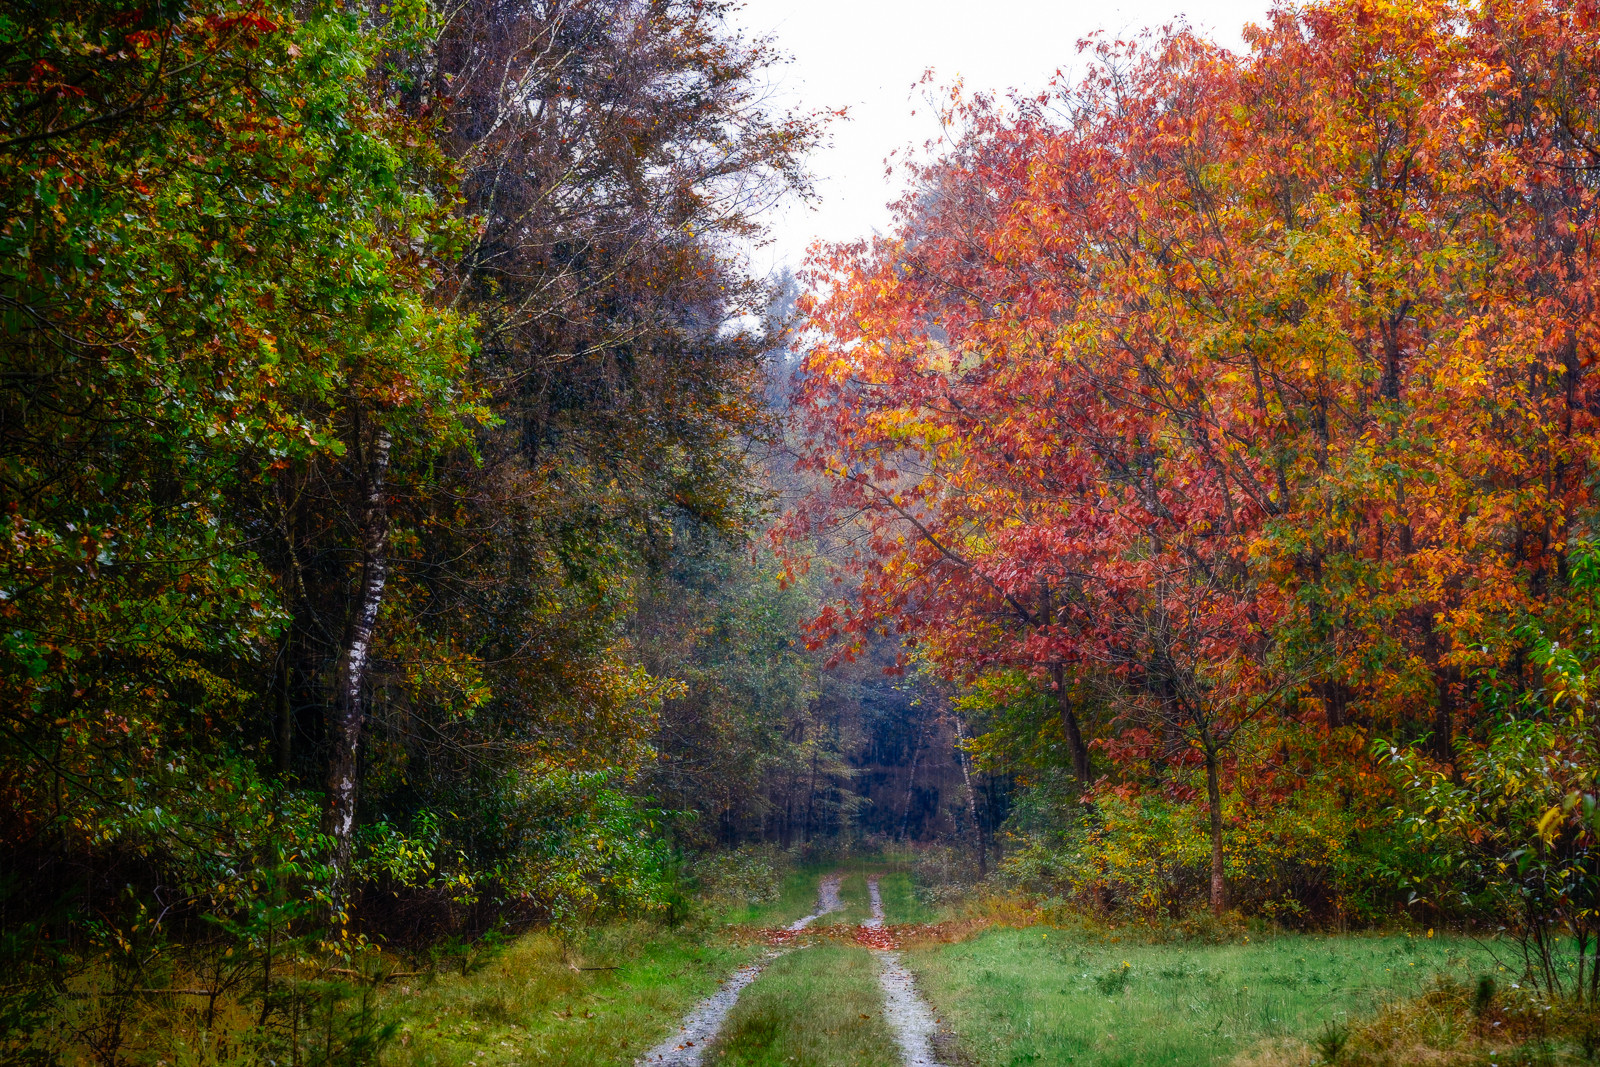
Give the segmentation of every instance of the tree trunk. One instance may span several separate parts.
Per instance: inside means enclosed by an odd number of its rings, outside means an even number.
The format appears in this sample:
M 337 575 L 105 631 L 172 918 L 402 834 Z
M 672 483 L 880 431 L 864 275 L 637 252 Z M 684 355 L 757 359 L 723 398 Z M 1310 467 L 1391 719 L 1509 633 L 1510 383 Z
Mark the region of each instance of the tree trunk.
M 1438 694 L 1433 726 L 1435 755 L 1440 762 L 1451 766 L 1454 771 L 1455 756 L 1453 742 L 1454 715 L 1453 670 L 1448 668 L 1439 671 L 1437 684 Z
M 987 850 L 986 837 L 979 817 L 973 780 L 970 771 L 970 757 L 963 747 L 966 739 L 964 725 L 959 715 L 956 715 L 957 755 L 966 788 L 969 816 L 976 839 L 979 876 L 980 881 L 985 880 L 987 876 Z
M 925 717 L 920 723 L 916 741 L 912 751 L 898 840 L 904 841 L 907 837 L 909 822 L 909 814 L 914 795 L 916 773 L 926 725 Z
M 293 736 L 295 727 L 293 702 L 291 696 L 292 673 L 291 668 L 292 647 L 290 638 L 286 637 L 280 652 L 280 677 L 277 695 L 278 703 L 278 773 L 281 778 L 287 778 L 293 769 Z
M 1064 664 L 1056 663 L 1051 669 L 1062 726 L 1069 746 L 1075 775 L 1083 786 L 1089 785 L 1091 780 L 1091 770 L 1089 753 L 1081 731 L 1080 724 L 1073 710 L 1066 683 Z
M 351 860 L 356 807 L 359 748 L 365 719 L 364 686 L 387 575 L 387 541 L 389 522 L 384 493 L 391 441 L 386 431 L 377 432 L 366 468 L 362 523 L 360 531 L 361 569 L 360 589 L 336 666 L 334 699 L 329 715 L 329 731 L 332 748 L 328 778 L 328 808 L 325 829 L 333 841 L 332 863 L 341 882 Z
M 1212 851 L 1211 890 L 1211 906 L 1214 914 L 1220 918 L 1227 909 L 1223 839 L 1222 812 L 1217 754 L 1213 746 L 1207 745 L 1205 755 L 1210 831 Z

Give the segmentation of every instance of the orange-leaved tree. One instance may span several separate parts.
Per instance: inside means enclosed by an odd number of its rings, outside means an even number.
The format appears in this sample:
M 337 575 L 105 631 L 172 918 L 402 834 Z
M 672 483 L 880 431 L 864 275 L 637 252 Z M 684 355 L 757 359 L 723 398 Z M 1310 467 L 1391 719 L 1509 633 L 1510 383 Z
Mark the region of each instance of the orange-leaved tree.
M 1587 514 L 1591 421 L 1584 375 L 1592 304 L 1587 253 L 1592 96 L 1576 56 L 1592 41 L 1596 20 L 1565 5 L 1340 2 L 1277 11 L 1240 57 L 1178 31 L 1138 44 L 1099 44 L 1088 75 L 1034 99 L 955 103 L 956 147 L 921 172 L 893 237 L 832 250 L 814 264 L 813 329 L 802 396 L 810 467 L 827 475 L 826 490 L 789 515 L 785 536 L 847 514 L 868 531 L 844 566 L 851 594 L 816 620 L 817 639 L 893 626 L 952 676 L 1020 665 L 1054 693 L 1077 775 L 1091 778 L 1081 692 L 1098 691 L 1104 730 L 1137 736 L 1171 768 L 1204 765 L 1212 846 L 1212 907 L 1225 907 L 1221 796 L 1231 743 L 1270 712 L 1344 730 L 1431 734 L 1433 757 L 1448 765 L 1475 712 L 1472 682 L 1484 669 L 1522 671 L 1519 622 L 1565 593 L 1563 545 Z

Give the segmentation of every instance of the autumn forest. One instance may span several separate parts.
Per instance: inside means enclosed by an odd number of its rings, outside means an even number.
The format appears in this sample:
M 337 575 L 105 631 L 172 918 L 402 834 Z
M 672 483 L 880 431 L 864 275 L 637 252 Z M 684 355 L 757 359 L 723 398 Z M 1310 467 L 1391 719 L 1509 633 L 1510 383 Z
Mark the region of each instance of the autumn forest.
M 905 164 L 889 230 L 816 246 L 790 270 L 757 269 L 773 211 L 819 197 L 808 160 L 850 114 L 781 105 L 770 86 L 787 56 L 721 0 L 23 0 L 0 8 L 0 792 L 0 1061 L 42 1065 L 834 1065 L 1580 1063 L 1600 1052 L 1600 552 L 1600 5 L 1589 0 L 1319 0 L 1276 7 L 1231 50 L 1183 24 L 1062 44 L 1063 74 L 1007 94 L 930 89 L 943 137 Z

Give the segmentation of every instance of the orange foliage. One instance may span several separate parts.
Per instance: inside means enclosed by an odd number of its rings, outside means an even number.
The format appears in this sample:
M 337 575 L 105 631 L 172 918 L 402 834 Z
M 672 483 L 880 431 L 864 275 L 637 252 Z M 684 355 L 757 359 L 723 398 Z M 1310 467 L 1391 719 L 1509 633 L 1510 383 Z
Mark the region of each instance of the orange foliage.
M 953 101 L 954 149 L 919 173 L 892 236 L 828 250 L 815 261 L 803 403 L 810 469 L 827 474 L 826 490 L 790 513 L 779 535 L 790 543 L 847 514 L 867 531 L 844 568 L 850 597 L 816 620 L 816 641 L 894 627 L 951 676 L 973 677 L 1001 665 L 1030 672 L 1079 720 L 1098 691 L 1130 733 L 1107 752 L 1197 753 L 1216 764 L 1239 729 L 1270 714 L 1430 735 L 1441 761 L 1475 718 L 1473 680 L 1488 668 L 1515 677 L 1527 670 L 1519 627 L 1567 597 L 1567 547 L 1591 523 L 1597 406 L 1591 370 L 1596 339 L 1595 196 L 1600 164 L 1600 5 L 1549 0 L 1330 0 L 1276 11 L 1238 56 L 1181 31 L 1138 42 L 1099 42 L 1088 75 L 1031 99 Z

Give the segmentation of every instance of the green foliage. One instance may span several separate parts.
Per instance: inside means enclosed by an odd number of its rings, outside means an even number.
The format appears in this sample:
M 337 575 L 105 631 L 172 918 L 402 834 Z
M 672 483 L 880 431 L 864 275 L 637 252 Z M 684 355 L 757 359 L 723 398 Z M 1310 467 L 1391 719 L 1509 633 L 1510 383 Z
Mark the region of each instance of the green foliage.
M 575 931 L 619 913 L 682 920 L 687 911 L 672 842 L 702 813 L 757 818 L 773 760 L 761 750 L 804 716 L 813 676 L 791 637 L 799 608 L 768 566 L 743 559 L 763 503 L 747 448 L 774 426 L 763 397 L 770 333 L 738 324 L 766 295 L 719 243 L 756 232 L 748 191 L 804 189 L 801 155 L 818 137 L 813 118 L 769 113 L 757 89 L 772 50 L 737 37 L 721 5 L 574 0 L 510 16 L 498 5 L 361 4 L 73 0 L 0 10 L 0 721 L 0 858 L 10 873 L 0 944 L 16 980 L 0 997 L 7 1056 L 370 1064 L 389 1031 L 372 1003 L 379 976 L 367 938 L 446 935 L 476 946 L 505 913 Z M 707 729 L 683 742 L 724 763 L 652 802 L 659 714 L 707 709 Z M 477 51 L 488 42 L 523 64 L 514 113 Z M 681 619 L 707 624 L 691 649 L 666 648 Z M 791 772 L 817 745 L 785 752 Z
M 668 907 L 672 852 L 660 832 L 660 813 L 643 810 L 635 798 L 615 787 L 609 772 L 583 772 L 550 767 L 537 775 L 526 775 L 510 793 L 514 807 L 506 813 L 505 831 L 515 845 L 506 864 L 495 873 L 510 891 L 543 902 L 554 922 L 564 926 L 592 922 L 624 913 L 660 913 Z
M 1390 766 L 1405 792 L 1399 814 L 1426 866 L 1410 879 L 1413 893 L 1486 922 L 1510 926 L 1522 945 L 1525 977 L 1549 992 L 1594 1001 L 1600 994 L 1600 741 L 1595 733 L 1591 676 L 1600 657 L 1593 624 L 1600 619 L 1600 567 L 1593 543 L 1582 541 L 1573 547 L 1572 582 L 1581 593 L 1567 607 L 1566 640 L 1555 640 L 1531 623 L 1523 629 L 1531 660 L 1543 671 L 1542 684 L 1520 692 L 1503 686 L 1493 674 L 1485 682 L 1485 699 L 1501 713 L 1482 741 L 1461 740 L 1453 769 L 1440 767 L 1415 747 L 1380 740 L 1374 747 Z M 1572 953 L 1561 950 L 1562 938 L 1571 935 Z
M 1336 1064 L 1349 1039 L 1350 1031 L 1349 1023 L 1342 1020 L 1330 1020 L 1316 1036 L 1313 1045 L 1325 1064 Z
M 1204 819 L 1189 803 L 1151 792 L 1128 796 L 1108 791 L 1087 803 L 1036 808 L 1037 799 L 1030 796 L 1013 816 L 1019 831 L 1000 871 L 1007 883 L 1038 898 L 1068 897 L 1089 908 L 1149 921 L 1179 919 L 1207 900 L 1211 864 L 1210 843 Z M 1330 792 L 1308 787 L 1266 804 L 1240 789 L 1223 796 L 1227 818 L 1224 845 L 1227 875 L 1239 906 L 1293 925 L 1325 919 L 1351 896 L 1350 887 L 1365 885 L 1369 857 L 1356 852 L 1357 823 Z
M 815 713 L 820 665 L 798 640 L 801 623 L 813 602 L 804 589 L 782 585 L 776 562 L 746 546 L 692 528 L 682 531 L 670 567 L 650 584 L 640 602 L 635 641 L 653 673 L 679 679 L 684 686 L 663 703 L 654 741 L 660 756 L 647 770 L 643 787 L 668 806 L 700 815 L 678 829 L 685 839 L 702 847 L 763 830 L 779 784 L 816 775 L 819 763 L 832 771 L 840 759 L 833 738 Z
M 788 865 L 771 845 L 744 845 L 734 849 L 708 852 L 697 858 L 687 872 L 700 897 L 714 912 L 735 908 L 749 909 L 776 903 L 780 897 L 780 869 Z
M 271 800 L 293 794 L 257 781 L 251 718 L 258 664 L 285 620 L 280 581 L 263 565 L 260 500 L 282 467 L 344 452 L 340 414 L 375 397 L 398 433 L 445 448 L 478 412 L 459 386 L 470 341 L 464 320 L 432 306 L 427 266 L 404 242 L 426 232 L 444 249 L 453 233 L 429 184 L 440 161 L 368 96 L 367 82 L 389 42 L 340 9 L 210 5 L 189 11 L 82 4 L 11 10 L 0 37 L 0 63 L 21 75 L 0 97 L 0 253 L 0 360 L 5 364 L 0 462 L 11 529 L 0 551 L 4 773 L 15 793 L 6 818 L 13 847 L 57 835 L 81 848 L 127 848 L 167 866 L 187 891 L 209 893 L 235 861 L 278 821 L 297 823 L 305 805 L 276 811 Z

